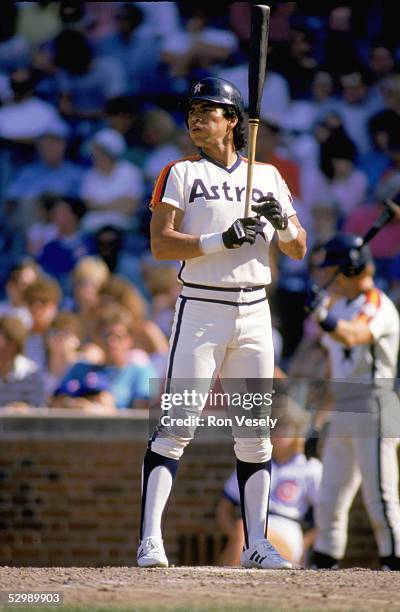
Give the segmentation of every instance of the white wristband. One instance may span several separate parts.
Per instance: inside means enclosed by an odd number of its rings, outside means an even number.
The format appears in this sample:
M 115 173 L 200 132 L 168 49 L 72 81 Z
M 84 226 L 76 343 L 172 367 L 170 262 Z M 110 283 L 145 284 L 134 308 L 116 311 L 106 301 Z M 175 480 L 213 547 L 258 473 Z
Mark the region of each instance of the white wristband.
M 199 245 L 202 252 L 206 255 L 218 252 L 226 248 L 225 247 L 222 238 L 222 233 L 215 233 L 211 234 L 204 234 L 200 236 L 199 241 Z
M 288 226 L 285 230 L 278 230 L 277 232 L 278 236 L 281 241 L 286 243 L 291 242 L 297 238 L 298 234 L 298 229 L 296 225 L 292 222 L 289 219 Z

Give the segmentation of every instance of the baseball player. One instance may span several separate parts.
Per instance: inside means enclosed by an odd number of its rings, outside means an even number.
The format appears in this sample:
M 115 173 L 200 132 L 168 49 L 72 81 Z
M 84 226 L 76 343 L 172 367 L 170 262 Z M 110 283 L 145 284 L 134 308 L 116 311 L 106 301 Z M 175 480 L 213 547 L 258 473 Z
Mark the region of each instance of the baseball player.
M 200 152 L 197 156 L 172 162 L 162 170 L 156 182 L 152 197 L 151 248 L 156 259 L 182 260 L 178 277 L 183 287 L 178 298 L 171 336 L 167 378 L 167 390 L 177 380 L 206 381 L 209 389 L 218 374 L 223 380 L 272 379 L 274 365 L 270 314 L 266 289 L 271 279 L 268 256 L 269 245 L 276 230 L 282 252 L 295 259 L 303 259 L 306 249 L 306 234 L 297 219 L 288 188 L 278 171 L 269 164 L 256 164 L 253 175 L 252 206 L 255 217 L 244 218 L 247 162 L 238 152 L 245 146 L 243 99 L 236 86 L 222 79 L 207 77 L 193 85 L 186 100 L 186 119 L 189 135 Z M 235 450 L 245 532 L 245 547 L 240 561 L 244 567 L 285 568 L 290 567 L 265 538 L 270 480 L 271 444 L 267 435 L 245 437 L 235 434 Z M 168 566 L 162 539 L 161 522 L 179 460 L 194 431 L 185 428 L 169 429 L 160 425 L 156 428 L 144 459 L 142 485 L 142 515 L 138 563 L 140 567 Z M 202 407 L 193 405 L 190 410 L 199 415 Z
M 316 295 L 310 301 L 310 309 L 323 331 L 322 341 L 328 352 L 335 407 L 331 412 L 328 431 L 322 454 L 323 470 L 319 501 L 316 510 L 317 536 L 312 559 L 315 568 L 335 568 L 344 555 L 347 537 L 348 514 L 355 495 L 361 483 L 363 498 L 376 537 L 382 569 L 400 570 L 400 508 L 398 490 L 398 458 L 400 407 L 398 398 L 393 389 L 396 376 L 399 344 L 399 314 L 390 299 L 373 284 L 374 267 L 369 247 L 362 246 L 362 238 L 353 235 L 339 234 L 316 251 L 316 266 L 326 269 L 328 275 L 340 271 L 331 287 L 336 298 L 330 308 L 327 296 Z

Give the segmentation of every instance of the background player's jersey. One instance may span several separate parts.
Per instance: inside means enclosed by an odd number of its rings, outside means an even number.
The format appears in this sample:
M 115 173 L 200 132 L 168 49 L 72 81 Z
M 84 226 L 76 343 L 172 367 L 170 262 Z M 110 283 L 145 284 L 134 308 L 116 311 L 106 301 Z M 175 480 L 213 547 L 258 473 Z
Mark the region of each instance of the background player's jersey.
M 316 505 L 322 473 L 322 463 L 316 458 L 307 459 L 304 454 L 300 453 L 294 455 L 287 463 L 279 464 L 273 460 L 272 461 L 269 512 L 284 517 L 298 521 L 302 521 L 311 507 Z M 222 494 L 236 505 L 240 505 L 240 496 L 236 473 L 235 470 L 226 482 Z
M 323 335 L 322 342 L 329 352 L 331 373 L 331 378 L 335 380 L 341 380 L 370 383 L 379 379 L 395 379 L 397 372 L 397 361 L 399 346 L 399 338 L 400 328 L 399 315 L 393 303 L 381 290 L 374 288 L 361 294 L 352 301 L 343 298 L 334 303 L 330 311 L 332 315 L 340 319 L 350 320 L 358 318 L 366 322 L 373 337 L 373 342 L 369 345 L 359 345 L 349 348 L 337 341 L 327 333 Z
M 236 162 L 229 169 L 210 159 L 204 155 L 174 162 L 165 167 L 157 179 L 153 193 L 151 207 L 160 202 L 168 203 L 183 211 L 184 216 L 180 231 L 192 235 L 199 235 L 225 231 L 236 219 L 245 217 L 245 197 L 247 173 L 247 160 L 239 156 Z M 265 285 L 271 282 L 268 252 L 270 243 L 275 230 L 269 222 L 265 222 L 262 235 L 257 236 L 255 245 L 245 244 L 240 248 L 221 251 L 217 253 L 191 259 L 183 262 L 179 277 L 182 281 L 203 285 L 229 287 Z M 290 193 L 283 179 L 274 166 L 258 163 L 254 166 L 252 200 L 253 204 L 270 191 L 280 203 L 284 212 L 290 217 L 295 214 Z

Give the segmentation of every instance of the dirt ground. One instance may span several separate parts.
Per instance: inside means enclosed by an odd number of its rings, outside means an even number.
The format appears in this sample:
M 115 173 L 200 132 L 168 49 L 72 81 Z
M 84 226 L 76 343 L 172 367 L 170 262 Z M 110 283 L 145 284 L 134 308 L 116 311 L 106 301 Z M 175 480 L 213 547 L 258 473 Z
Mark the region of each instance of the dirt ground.
M 248 611 L 325 610 L 400 610 L 400 574 L 396 572 L 383 572 L 365 569 L 351 569 L 335 571 L 287 570 L 273 571 L 245 570 L 240 568 L 188 567 L 140 570 L 134 567 L 76 568 L 22 568 L 0 567 L 0 591 L 59 591 L 63 593 L 64 604 L 58 607 L 22 606 L 0 606 L 0 610 L 66 610 L 70 611 L 153 610 L 240 612 Z

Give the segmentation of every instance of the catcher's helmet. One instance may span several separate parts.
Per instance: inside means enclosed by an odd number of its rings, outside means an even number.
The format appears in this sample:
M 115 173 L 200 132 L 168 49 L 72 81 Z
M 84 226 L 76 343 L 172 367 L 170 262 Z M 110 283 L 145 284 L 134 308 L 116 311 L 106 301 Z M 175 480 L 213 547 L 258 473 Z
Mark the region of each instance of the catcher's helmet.
M 316 248 L 314 254 L 314 262 L 317 267 L 339 266 L 341 272 L 347 277 L 352 277 L 356 276 L 362 272 L 368 263 L 373 261 L 371 251 L 367 245 L 363 245 L 362 237 L 351 234 L 337 233 L 332 239 Z
M 242 116 L 244 112 L 244 104 L 242 96 L 239 90 L 230 82 L 221 78 L 211 77 L 206 77 L 193 84 L 185 101 L 186 108 L 188 109 L 192 100 L 206 100 L 220 104 L 234 107 Z

